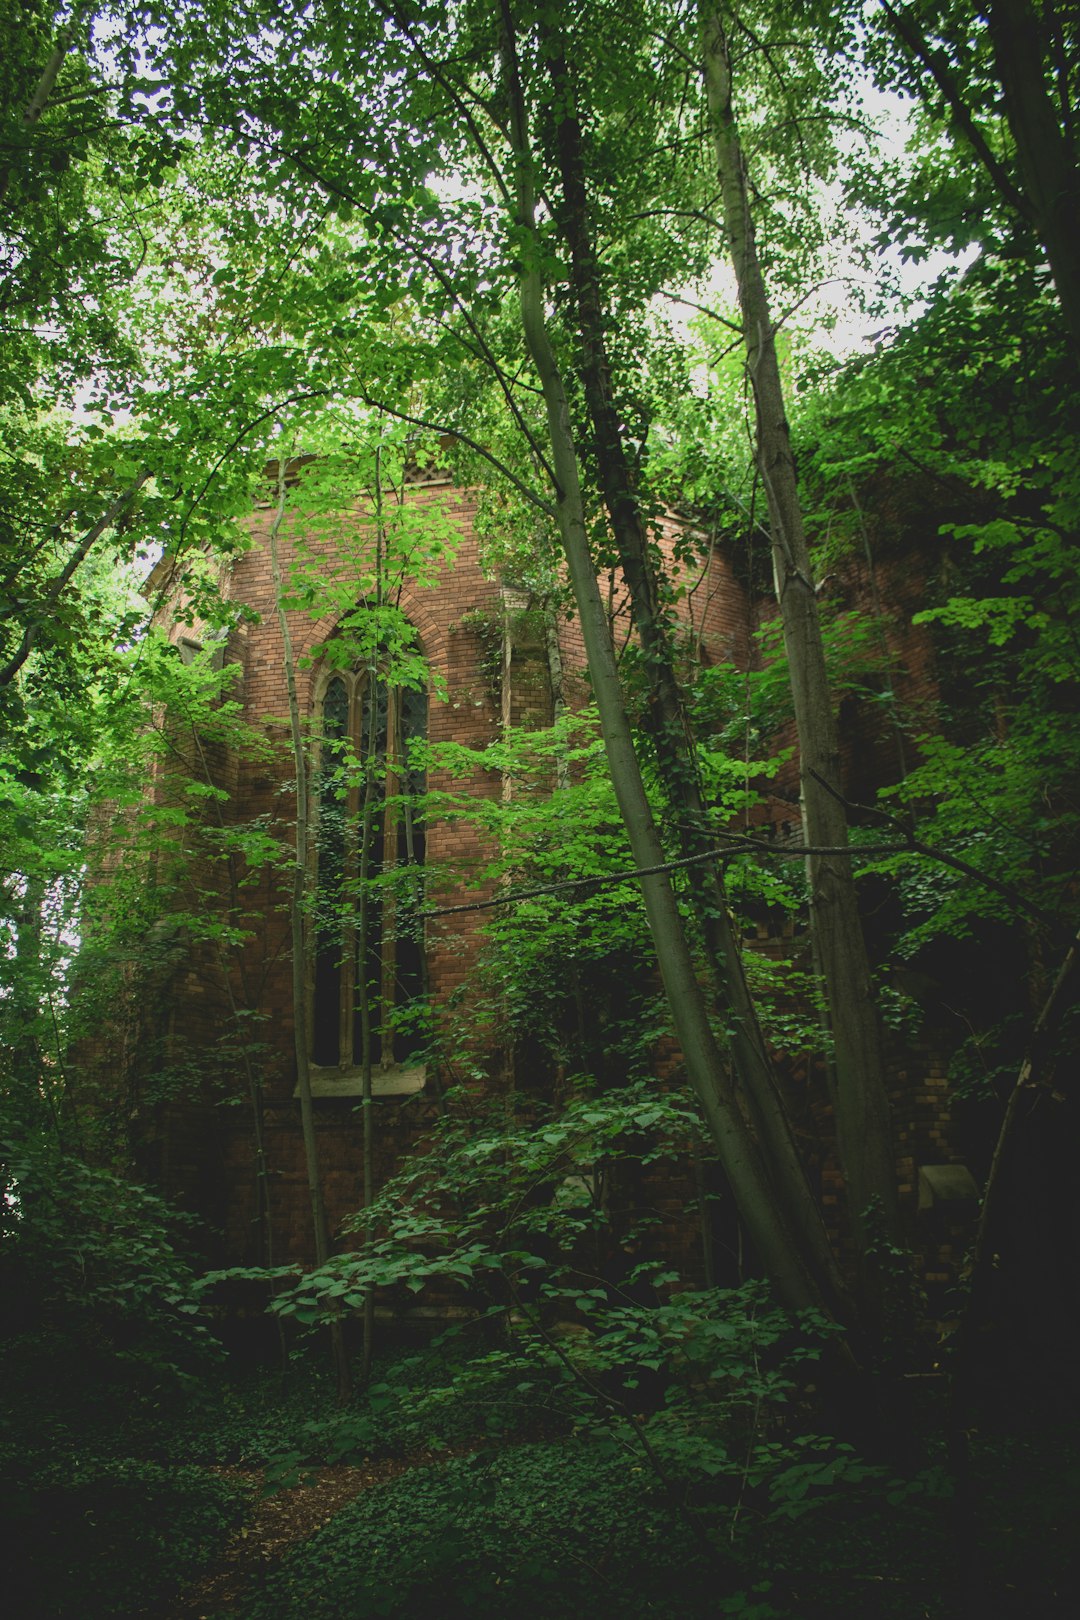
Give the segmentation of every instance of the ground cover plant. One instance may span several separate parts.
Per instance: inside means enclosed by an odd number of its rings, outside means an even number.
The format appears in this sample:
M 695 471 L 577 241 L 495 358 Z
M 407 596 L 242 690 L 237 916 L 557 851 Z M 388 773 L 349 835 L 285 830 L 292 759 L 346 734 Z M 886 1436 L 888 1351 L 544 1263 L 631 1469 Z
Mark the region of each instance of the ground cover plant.
M 66 1337 L 59 1299 L 73 1281 L 49 1211 L 35 1237 L 39 1285 L 32 1298 L 49 1301 L 50 1340 L 37 1336 L 29 1302 L 20 1312 L 23 1332 L 5 1340 L 5 1512 L 20 1532 L 8 1556 L 8 1586 L 26 1615 L 246 1614 L 551 1615 L 598 1602 L 630 1615 L 887 1616 L 955 1614 L 963 1534 L 973 1536 L 984 1614 L 1067 1613 L 1074 1595 L 1067 1532 L 1080 1484 L 1077 1450 L 1043 1396 L 995 1381 L 980 1392 L 969 1482 L 978 1494 L 958 1512 L 957 1478 L 946 1448 L 948 1383 L 940 1375 L 920 1383 L 903 1454 L 869 1456 L 828 1432 L 822 1380 L 827 1323 L 794 1323 L 757 1283 L 733 1290 L 680 1288 L 670 1272 L 626 1252 L 605 1277 L 583 1273 L 583 1239 L 597 1218 L 581 1203 L 536 1216 L 503 1254 L 519 1272 L 528 1248 L 546 1250 L 551 1277 L 509 1307 L 500 1287 L 485 1304 L 459 1260 L 478 1247 L 475 1229 L 457 1256 L 458 1290 L 475 1299 L 470 1321 L 428 1343 L 385 1343 L 369 1384 L 342 1407 L 316 1328 L 305 1347 L 290 1322 L 291 1355 L 283 1366 L 272 1332 L 224 1354 L 173 1313 L 171 1331 L 115 1312 L 126 1287 L 178 1289 L 184 1265 L 163 1234 L 133 1258 L 122 1241 L 82 1239 L 83 1262 L 96 1281 Z M 265 1496 L 285 1504 L 265 1553 L 241 1565 L 244 1536 L 256 1538 Z M 304 1503 L 337 1476 L 343 1481 L 329 1524 L 307 1518 Z M 117 1233 L 132 1190 L 107 1178 L 96 1194 L 102 1214 L 116 1201 Z M 220 1609 L 208 1581 L 226 1557 L 239 1570 Z M 75 1346 L 95 1343 L 110 1350 L 78 1377 Z M 41 1288 L 49 1245 L 58 1245 L 54 1286 Z M 580 1116 L 545 1151 L 580 1142 Z M 447 1179 L 460 1190 L 464 1169 L 446 1155 Z M 486 1162 L 482 1132 L 459 1143 Z M 17 1300 L 19 1273 L 8 1265 L 7 1298 Z M 593 1107 L 593 1124 L 611 1127 L 613 1111 Z M 529 1162 L 543 1149 L 524 1135 L 520 1147 Z M 229 1533 L 251 1525 L 227 1555 Z

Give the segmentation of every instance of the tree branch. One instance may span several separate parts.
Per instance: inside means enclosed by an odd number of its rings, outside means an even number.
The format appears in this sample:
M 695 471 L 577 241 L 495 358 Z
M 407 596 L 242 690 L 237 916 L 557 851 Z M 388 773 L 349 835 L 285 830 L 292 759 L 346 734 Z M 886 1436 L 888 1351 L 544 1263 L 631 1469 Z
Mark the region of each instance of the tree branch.
M 860 804 L 844 798 L 815 772 L 810 771 L 822 787 L 840 802 L 848 812 L 855 811 L 872 817 L 901 830 L 907 836 L 906 850 L 940 862 L 971 878 L 1009 901 L 1011 905 L 1047 925 L 1055 925 L 1060 919 L 1027 899 L 1015 886 L 996 878 L 961 858 L 917 838 L 912 830 L 906 829 L 900 818 L 877 807 Z M 880 846 L 883 853 L 890 846 Z
M 61 29 L 56 42 L 36 87 L 22 114 L 22 124 L 28 130 L 32 129 L 40 119 L 54 87 L 57 78 L 69 51 L 74 22 L 70 22 Z M 5 198 L 10 183 L 12 165 L 9 161 L 0 172 L 0 202 Z
M 407 412 L 378 399 L 360 385 L 354 383 L 357 395 L 373 408 L 385 411 L 390 416 L 425 430 L 451 437 L 478 455 L 507 479 L 524 499 L 550 519 L 555 518 L 555 507 L 536 492 L 495 455 L 476 440 L 458 428 Z
M 61 573 L 52 580 L 31 621 L 26 625 L 19 648 L 5 666 L 0 669 L 0 688 L 9 684 L 25 662 L 33 647 L 40 624 L 54 606 L 65 587 L 83 562 L 96 541 L 109 529 L 151 476 L 147 469 L 113 502 L 100 520 L 82 537 Z
M 909 14 L 894 7 L 889 0 L 880 0 L 890 30 L 929 74 L 945 101 L 957 127 L 965 137 L 1004 201 L 1014 208 L 1029 225 L 1036 225 L 1035 212 L 1028 198 L 1017 187 L 991 148 L 964 101 L 945 53 L 932 47 Z
M 775 846 L 743 835 L 718 833 L 724 844 L 688 856 L 650 866 L 629 868 L 618 872 L 593 877 L 565 880 L 552 884 L 514 891 L 483 901 L 427 910 L 420 914 L 426 919 L 491 909 L 531 898 L 579 890 L 615 886 L 641 878 L 669 872 L 704 863 L 730 859 L 743 852 L 802 859 L 811 854 L 821 856 L 852 855 L 853 846 L 833 847 L 796 845 Z M 904 853 L 910 851 L 910 843 L 874 846 L 874 853 Z

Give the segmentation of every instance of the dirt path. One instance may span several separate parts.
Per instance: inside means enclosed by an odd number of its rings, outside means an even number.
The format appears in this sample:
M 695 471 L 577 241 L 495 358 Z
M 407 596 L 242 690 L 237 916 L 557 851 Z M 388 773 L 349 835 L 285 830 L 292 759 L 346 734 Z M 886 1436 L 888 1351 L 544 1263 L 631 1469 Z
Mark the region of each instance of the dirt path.
M 248 1519 L 233 1535 L 213 1567 L 178 1598 L 160 1611 L 158 1620 L 209 1620 L 212 1616 L 229 1612 L 240 1596 L 280 1561 L 290 1546 L 309 1538 L 364 1490 L 441 1459 L 436 1453 L 424 1451 L 359 1467 L 339 1465 L 315 1469 L 299 1486 L 270 1496 L 255 1496 Z M 262 1471 L 224 1468 L 215 1471 L 221 1476 L 259 1489 L 262 1483 Z

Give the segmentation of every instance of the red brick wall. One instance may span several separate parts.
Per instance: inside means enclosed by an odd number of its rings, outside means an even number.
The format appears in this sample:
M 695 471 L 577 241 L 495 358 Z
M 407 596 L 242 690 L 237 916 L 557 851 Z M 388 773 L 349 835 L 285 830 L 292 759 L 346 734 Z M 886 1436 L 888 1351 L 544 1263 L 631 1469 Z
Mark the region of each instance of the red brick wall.
M 252 1078 L 261 1094 L 275 1262 L 310 1259 L 312 1248 L 306 1174 L 295 1100 L 287 867 L 232 868 L 208 860 L 192 869 L 209 910 L 237 899 L 249 939 L 238 949 L 196 945 L 143 1008 L 143 1025 L 171 1064 L 194 1058 L 205 1074 L 199 1097 L 143 1109 L 138 1125 L 142 1168 L 219 1228 L 221 1257 L 233 1262 L 265 1259 L 249 1093 Z M 474 494 L 433 482 L 408 491 L 409 511 L 451 523 L 461 542 L 427 584 L 405 579 L 399 599 L 433 675 L 428 736 L 481 748 L 496 737 L 503 719 L 518 724 L 545 719 L 551 703 L 541 637 L 523 633 L 504 646 L 502 692 L 492 678 L 490 627 L 516 611 L 479 565 Z M 226 596 L 255 612 L 230 638 L 225 658 L 239 673 L 234 691 L 247 721 L 269 746 L 264 758 L 219 749 L 212 762 L 214 779 L 231 791 L 225 814 L 237 822 L 261 816 L 287 852 L 295 811 L 286 683 L 267 543 L 272 513 L 264 508 L 250 523 L 251 547 L 233 560 L 224 587 Z M 775 608 L 751 599 L 726 551 L 702 546 L 700 561 L 672 562 L 691 536 L 685 523 L 671 517 L 658 537 L 681 593 L 677 610 L 691 644 L 713 663 L 743 666 L 755 656 L 753 632 Z M 357 1098 L 318 1099 L 317 1132 L 328 1214 L 333 1228 L 360 1205 L 361 1127 Z M 906 1191 L 923 1156 L 943 1156 L 941 1076 L 928 1052 L 896 1077 L 901 1166 Z M 918 575 L 886 561 L 888 597 L 902 609 L 887 626 L 894 684 L 902 701 L 927 703 L 934 695 L 930 641 L 909 624 Z M 453 1033 L 454 997 L 467 986 L 483 913 L 430 921 L 426 941 L 431 988 L 440 1017 Z M 428 828 L 429 901 L 437 906 L 485 896 L 467 883 L 490 856 L 470 827 L 450 821 Z M 436 1115 L 435 1076 L 421 1095 L 376 1098 L 377 1178 L 381 1183 L 410 1152 Z M 895 740 L 881 706 L 868 705 L 841 718 L 848 781 L 895 776 Z M 343 523 L 317 519 L 284 525 L 279 540 L 287 572 L 301 540 L 324 576 L 347 581 L 351 550 L 365 519 L 359 511 Z M 320 613 L 290 612 L 301 715 L 310 717 L 318 668 L 308 657 L 336 629 L 339 607 Z M 674 1214 L 696 1186 L 691 1166 L 681 1166 L 654 1193 L 672 1245 L 693 1254 L 699 1238 Z M 574 705 L 587 699 L 581 631 L 573 618 L 559 627 L 568 699 Z M 822 1088 L 806 1073 L 794 1082 L 807 1090 L 807 1116 L 825 1141 L 821 1168 L 833 1200 L 839 1196 L 828 1155 L 829 1122 Z M 764 818 L 797 827 L 797 774 L 793 767 L 780 783 Z M 221 1047 L 223 1035 L 237 1028 L 232 1008 L 240 1007 L 257 1043 L 249 1070 Z M 430 785 L 495 798 L 504 790 L 498 773 L 476 768 L 467 783 L 434 777 Z M 617 642 L 625 641 L 630 624 L 625 590 L 618 576 L 601 582 L 612 603 Z M 869 580 L 854 563 L 832 587 L 865 607 Z M 475 1054 L 494 1076 L 498 1054 Z M 164 777 L 154 791 L 168 795 Z

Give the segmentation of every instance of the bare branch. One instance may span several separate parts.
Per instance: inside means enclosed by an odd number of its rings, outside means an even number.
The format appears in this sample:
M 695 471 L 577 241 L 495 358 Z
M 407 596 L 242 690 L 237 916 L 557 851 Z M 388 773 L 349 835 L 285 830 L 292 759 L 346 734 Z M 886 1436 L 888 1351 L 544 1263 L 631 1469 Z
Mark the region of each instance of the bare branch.
M 1048 925 L 1054 925 L 1060 920 L 1052 913 L 1028 900 L 1019 889 L 938 847 L 927 844 L 916 837 L 913 830 L 906 829 L 900 818 L 878 807 L 859 804 L 843 797 L 815 771 L 809 772 L 826 791 L 840 802 L 848 812 L 854 811 L 864 814 L 907 832 L 906 850 L 940 862 L 969 877 L 1008 900 L 1011 905 Z M 882 853 L 889 846 L 880 846 Z
M 719 833 L 715 835 L 725 841 L 722 845 L 671 861 L 593 877 L 560 881 L 554 884 L 513 891 L 488 900 L 427 910 L 420 914 L 426 919 L 491 909 L 528 899 L 559 893 L 612 886 L 701 864 L 727 860 L 746 852 L 782 857 L 802 859 L 811 854 L 824 856 L 853 855 L 853 847 L 778 846 L 738 834 Z M 874 854 L 910 852 L 911 845 L 907 842 L 900 844 L 874 845 Z

